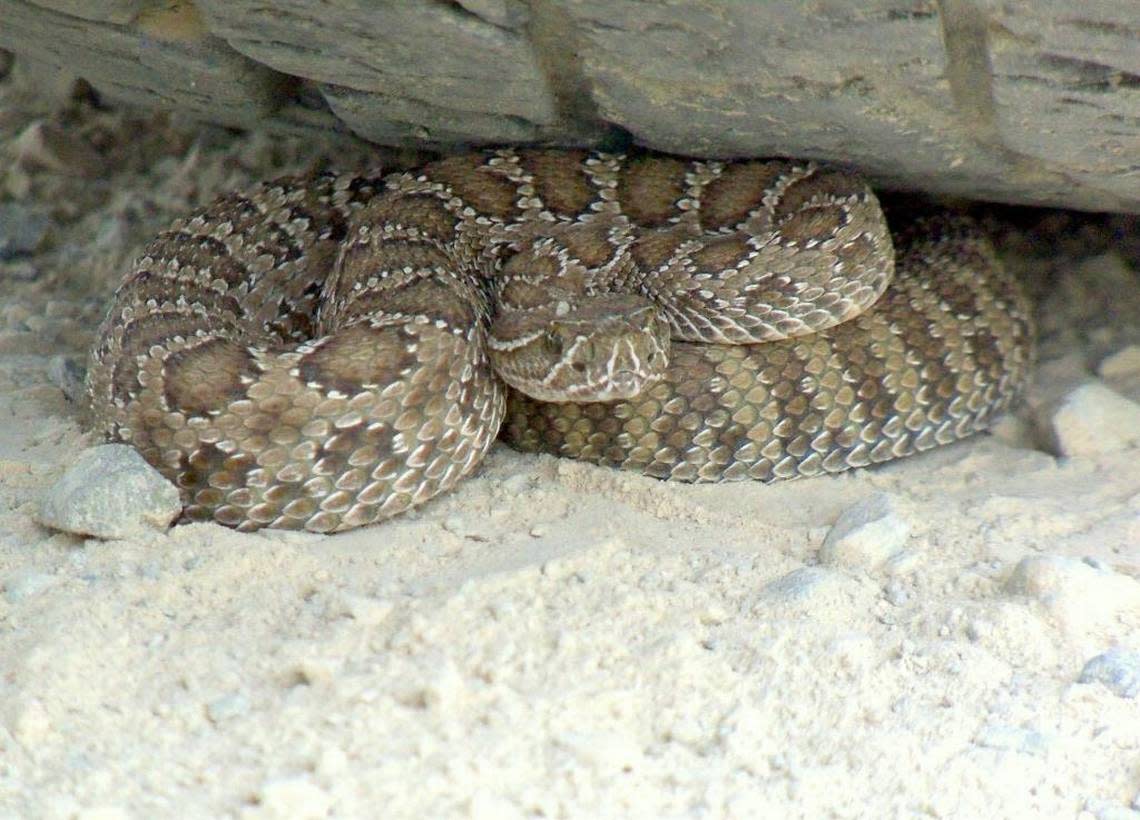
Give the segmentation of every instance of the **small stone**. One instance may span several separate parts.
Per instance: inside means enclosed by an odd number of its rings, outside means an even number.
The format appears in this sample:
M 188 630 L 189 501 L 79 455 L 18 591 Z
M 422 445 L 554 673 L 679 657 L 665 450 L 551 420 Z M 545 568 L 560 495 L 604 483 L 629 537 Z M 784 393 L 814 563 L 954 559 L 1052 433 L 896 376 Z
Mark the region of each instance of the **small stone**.
M 1140 811 L 1137 811 L 1135 805 L 1131 807 L 1126 807 L 1108 799 L 1100 798 L 1089 798 L 1085 802 L 1083 811 L 1077 816 L 1079 820 L 1087 819 L 1092 820 L 1140 820 Z
M 911 596 L 909 587 L 897 579 L 892 579 L 886 586 L 884 591 L 886 599 L 892 606 L 898 607 L 903 606 L 910 600 Z
M 1140 583 L 1122 574 L 1094 567 L 1083 561 L 1061 556 L 1044 555 L 1023 558 L 1014 569 L 1005 586 L 1008 592 L 1026 596 L 1039 602 L 1055 618 L 1059 625 L 1068 630 L 1078 630 L 1111 625 L 1120 615 L 1131 610 L 1140 614 Z
M 116 443 L 91 448 L 80 454 L 77 460 L 42 497 L 37 519 L 44 526 L 72 533 L 110 539 L 127 537 L 156 529 L 166 529 L 182 511 L 178 490 L 145 461 L 133 448 Z
M 58 579 L 55 575 L 32 571 L 22 571 L 11 574 L 4 580 L 3 585 L 5 597 L 10 603 L 16 603 L 39 594 L 57 583 Z
M 970 641 L 977 642 L 986 639 L 994 634 L 996 630 L 994 624 L 987 620 L 978 618 L 968 622 L 966 626 L 966 634 Z
M 1135 652 L 1119 647 L 1114 647 L 1108 651 L 1094 657 L 1087 662 L 1080 673 L 1079 683 L 1100 682 L 1119 697 L 1132 699 L 1140 695 L 1140 652 Z
M 991 725 L 982 728 L 974 739 L 975 744 L 982 747 L 1006 751 L 1012 751 L 1041 756 L 1047 752 L 1048 742 L 1044 735 L 1035 730 L 1003 725 Z
M 1089 456 L 1122 450 L 1140 444 L 1140 405 L 1115 392 L 1100 382 L 1087 382 L 1072 389 L 1050 406 L 1048 420 L 1049 444 L 1054 453 L 1064 456 Z
M 832 582 L 837 578 L 836 574 L 828 570 L 815 567 L 803 567 L 787 574 L 771 582 L 764 587 L 764 597 L 783 601 L 800 600 L 807 597 L 820 588 Z
M 329 794 L 304 776 L 268 780 L 261 788 L 256 797 L 259 809 L 250 816 L 261 818 L 285 818 L 300 820 L 326 817 L 333 803 Z
M 787 616 L 799 616 L 805 613 L 835 612 L 851 605 L 860 593 L 860 584 L 849 575 L 821 567 L 801 567 L 771 582 L 762 589 L 752 611 L 764 610 L 781 612 Z
M 52 357 L 48 363 L 48 378 L 62 391 L 69 401 L 77 402 L 82 398 L 84 391 L 84 368 L 74 358 L 60 354 Z
M 0 203 L 0 261 L 33 254 L 39 247 L 50 225 L 50 220 L 47 215 L 20 203 Z
M 909 534 L 910 528 L 908 522 L 900 516 L 893 497 L 885 493 L 875 493 L 844 511 L 826 536 L 819 552 L 820 562 L 826 565 L 841 566 L 853 569 L 876 569 L 901 552 Z
M 207 717 L 212 723 L 217 724 L 248 713 L 250 708 L 249 700 L 245 695 L 239 692 L 235 692 L 219 698 L 208 704 L 206 708 Z
M 1140 345 L 1132 344 L 1103 359 L 1098 368 L 1099 375 L 1106 380 L 1111 380 L 1140 374 Z
M 1125 347 L 1102 360 L 1098 369 L 1099 375 L 1109 387 L 1133 401 L 1140 401 L 1140 345 L 1133 344 Z

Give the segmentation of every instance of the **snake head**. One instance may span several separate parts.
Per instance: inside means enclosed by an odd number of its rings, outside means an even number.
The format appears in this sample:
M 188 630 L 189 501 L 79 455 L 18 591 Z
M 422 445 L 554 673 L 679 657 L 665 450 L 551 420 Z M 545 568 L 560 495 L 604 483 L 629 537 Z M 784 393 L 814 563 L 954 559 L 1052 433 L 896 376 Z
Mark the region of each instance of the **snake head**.
M 668 363 L 669 330 L 657 307 L 642 297 L 630 295 L 601 295 L 580 297 L 537 308 L 499 313 L 491 327 L 489 348 L 496 373 L 512 387 L 538 400 L 552 402 L 612 401 L 634 397 L 661 378 Z

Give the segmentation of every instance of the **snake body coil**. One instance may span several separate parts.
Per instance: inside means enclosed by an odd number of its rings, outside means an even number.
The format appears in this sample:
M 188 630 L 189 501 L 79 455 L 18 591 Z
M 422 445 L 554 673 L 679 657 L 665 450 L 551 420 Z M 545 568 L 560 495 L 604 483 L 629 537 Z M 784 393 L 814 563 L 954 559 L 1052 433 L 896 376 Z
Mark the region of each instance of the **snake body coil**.
M 268 526 L 333 531 L 383 520 L 446 490 L 474 470 L 500 431 L 512 445 L 684 481 L 769 480 L 833 472 L 902 456 L 975 433 L 1009 405 L 1026 381 L 1033 351 L 1025 300 L 974 227 L 955 216 L 917 220 L 891 237 L 874 195 L 855 176 L 807 163 L 690 161 L 669 157 L 501 150 L 444 159 L 408 173 L 281 180 L 223 198 L 153 239 L 118 289 L 91 356 L 87 384 L 94 428 L 131 444 L 179 486 L 188 516 L 246 529 Z

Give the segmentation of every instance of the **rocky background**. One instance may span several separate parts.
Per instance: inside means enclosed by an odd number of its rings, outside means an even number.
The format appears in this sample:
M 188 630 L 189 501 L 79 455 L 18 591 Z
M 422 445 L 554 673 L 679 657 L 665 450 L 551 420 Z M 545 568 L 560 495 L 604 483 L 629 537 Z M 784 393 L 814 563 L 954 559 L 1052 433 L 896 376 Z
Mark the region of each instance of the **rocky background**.
M 276 0 L 0 0 L 0 46 L 39 62 L 46 77 L 53 68 L 85 78 L 105 99 L 174 110 L 216 123 L 289 133 L 346 132 L 386 146 L 447 147 L 492 143 L 575 143 L 620 147 L 630 142 L 665 151 L 701 156 L 798 156 L 852 164 L 880 185 L 998 201 L 1113 211 L 1140 211 L 1140 5 L 1113 0 L 821 0 L 817 2 L 582 0 Z

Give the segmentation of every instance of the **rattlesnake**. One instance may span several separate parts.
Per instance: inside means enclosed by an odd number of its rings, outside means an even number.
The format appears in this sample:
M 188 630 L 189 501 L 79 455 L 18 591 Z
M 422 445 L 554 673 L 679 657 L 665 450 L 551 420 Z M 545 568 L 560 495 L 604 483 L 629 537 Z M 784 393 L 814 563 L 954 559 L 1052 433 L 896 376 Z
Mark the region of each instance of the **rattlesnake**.
M 955 216 L 917 219 L 891 237 L 876 198 L 856 176 L 807 161 L 701 161 L 654 155 L 621 156 L 573 151 L 497 150 L 446 158 L 405 173 L 284 179 L 222 198 L 153 239 L 118 289 L 91 355 L 87 385 L 94 428 L 132 445 L 181 488 L 186 517 L 250 529 L 268 525 L 331 532 L 385 519 L 445 491 L 476 468 L 501 429 L 510 444 L 685 481 L 768 480 L 832 472 L 904 456 L 981 430 L 1014 399 L 1027 378 L 1033 346 L 1026 302 L 975 228 Z

